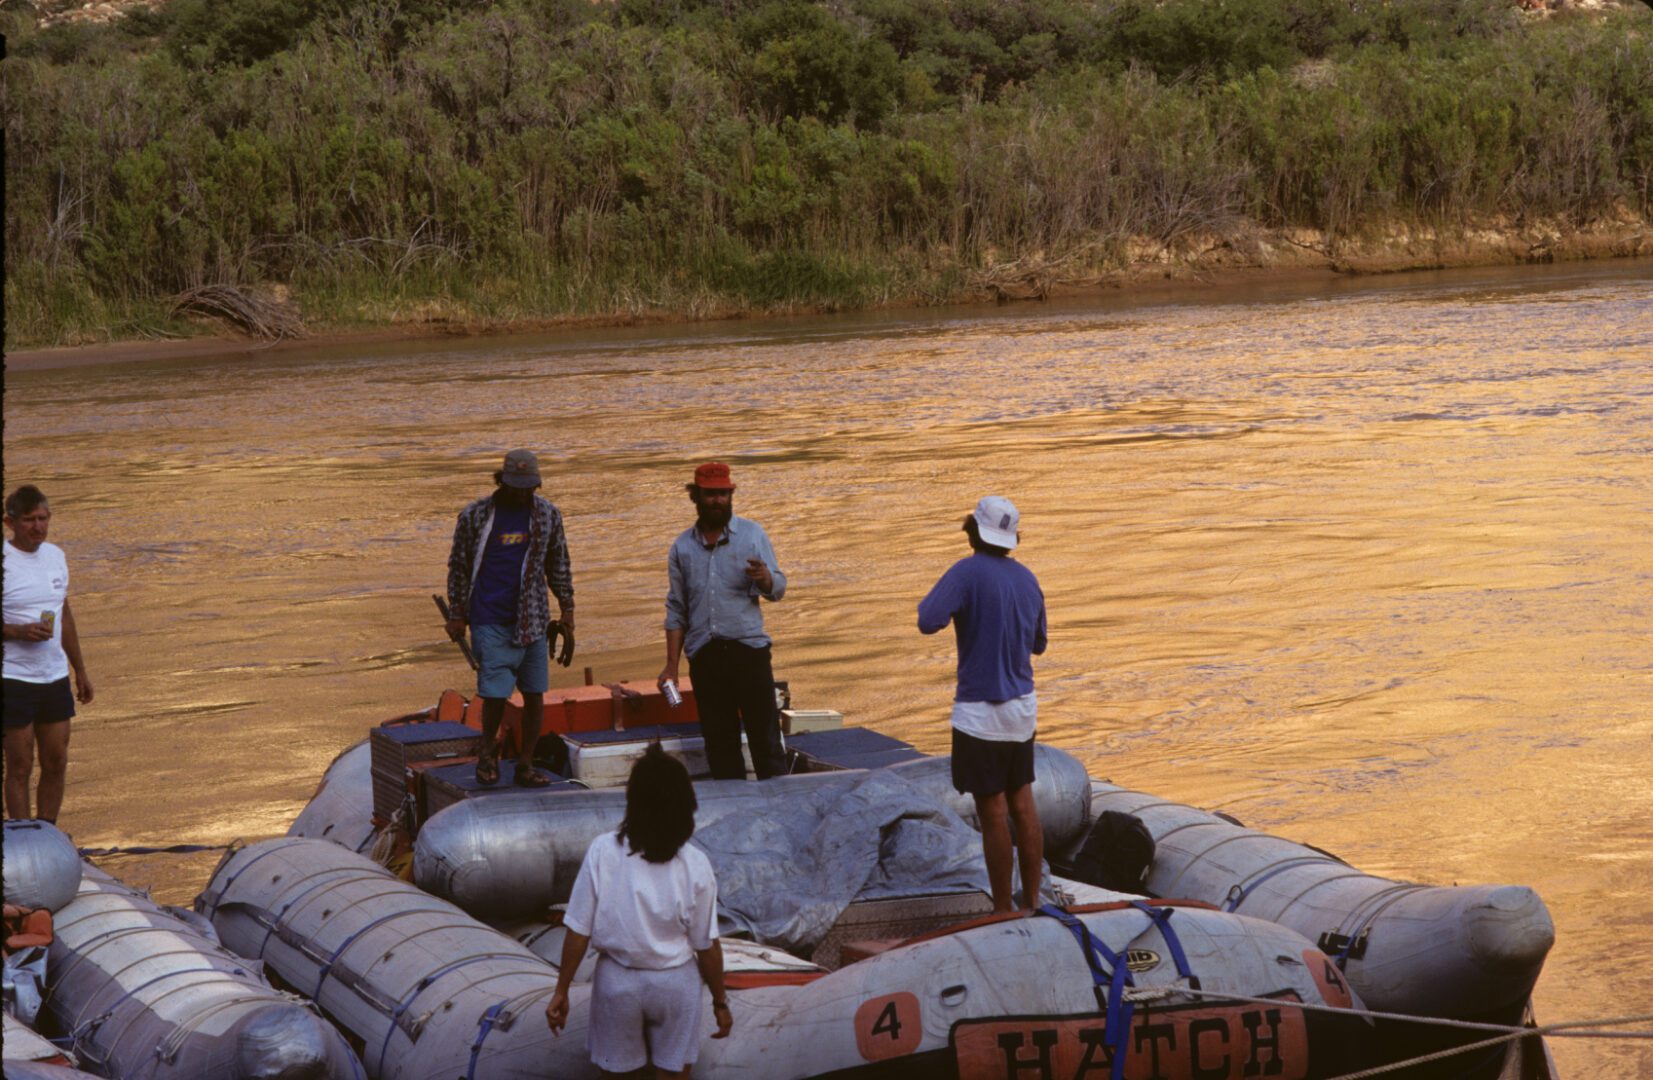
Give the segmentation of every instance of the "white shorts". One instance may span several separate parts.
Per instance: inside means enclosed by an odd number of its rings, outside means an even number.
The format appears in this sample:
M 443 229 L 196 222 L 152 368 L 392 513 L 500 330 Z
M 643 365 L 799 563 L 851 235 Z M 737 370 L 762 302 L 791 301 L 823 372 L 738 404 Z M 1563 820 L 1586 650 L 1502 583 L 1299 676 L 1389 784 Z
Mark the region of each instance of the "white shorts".
M 692 961 L 674 968 L 655 970 L 629 968 L 600 955 L 595 969 L 586 1047 L 593 1064 L 608 1072 L 627 1073 L 651 1064 L 662 1071 L 679 1072 L 697 1060 L 703 1025 L 704 986 L 697 965 Z

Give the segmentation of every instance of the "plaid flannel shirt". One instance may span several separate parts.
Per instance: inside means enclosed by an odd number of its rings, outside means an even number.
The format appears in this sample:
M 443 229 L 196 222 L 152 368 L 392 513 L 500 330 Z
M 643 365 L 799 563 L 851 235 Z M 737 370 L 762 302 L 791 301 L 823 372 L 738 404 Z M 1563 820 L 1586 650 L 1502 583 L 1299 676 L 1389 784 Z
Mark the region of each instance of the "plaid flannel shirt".
M 513 642 L 520 647 L 546 636 L 550 618 L 548 590 L 556 595 L 561 612 L 572 613 L 574 606 L 572 578 L 566 541 L 560 512 L 550 501 L 535 495 L 529 525 L 529 548 L 524 558 Z M 448 598 L 452 614 L 468 619 L 471 593 L 494 520 L 494 503 L 491 495 L 468 504 L 458 516 L 449 559 Z

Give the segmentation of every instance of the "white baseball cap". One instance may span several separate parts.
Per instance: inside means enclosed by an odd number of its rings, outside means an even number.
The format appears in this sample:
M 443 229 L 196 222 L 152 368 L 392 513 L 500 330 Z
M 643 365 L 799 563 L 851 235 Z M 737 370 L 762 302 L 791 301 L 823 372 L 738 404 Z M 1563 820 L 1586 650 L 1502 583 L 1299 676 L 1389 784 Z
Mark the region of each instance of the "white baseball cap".
M 1010 499 L 1000 496 L 986 496 L 978 502 L 973 513 L 982 542 L 1012 551 L 1018 545 L 1017 533 L 1020 513 Z

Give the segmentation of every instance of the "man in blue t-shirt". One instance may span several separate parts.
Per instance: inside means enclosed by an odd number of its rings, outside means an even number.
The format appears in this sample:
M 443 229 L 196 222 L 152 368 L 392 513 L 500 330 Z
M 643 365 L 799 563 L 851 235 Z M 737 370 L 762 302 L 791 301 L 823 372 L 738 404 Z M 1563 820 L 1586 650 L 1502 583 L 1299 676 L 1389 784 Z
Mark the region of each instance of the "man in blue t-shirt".
M 952 714 L 952 779 L 956 789 L 975 798 L 995 910 L 1003 913 L 1015 910 L 1012 882 L 1013 855 L 1019 854 L 1023 908 L 1038 907 L 1043 858 L 1042 831 L 1033 794 L 1036 705 L 1030 656 L 1043 653 L 1048 642 L 1044 598 L 1035 575 L 1009 556 L 1018 543 L 1018 510 L 1008 498 L 989 496 L 981 499 L 963 525 L 974 553 L 952 565 L 918 606 L 918 628 L 930 635 L 953 623 L 958 648 L 957 685 Z
M 574 647 L 574 593 L 562 516 L 555 505 L 535 493 L 542 483 L 536 455 L 526 449 L 510 450 L 495 477 L 495 493 L 472 502 L 459 514 L 449 557 L 448 600 L 451 609 L 446 630 L 457 642 L 468 627 L 478 664 L 478 696 L 483 699 L 482 744 L 475 778 L 490 787 L 500 779 L 495 742 L 512 689 L 521 690 L 523 710 L 514 785 L 543 788 L 552 781 L 531 765 L 543 714 L 543 699 L 549 685 L 549 660 L 560 636 L 563 643 L 557 659 L 564 667 L 571 663 Z M 548 610 L 550 593 L 558 599 L 559 616 L 553 621 Z

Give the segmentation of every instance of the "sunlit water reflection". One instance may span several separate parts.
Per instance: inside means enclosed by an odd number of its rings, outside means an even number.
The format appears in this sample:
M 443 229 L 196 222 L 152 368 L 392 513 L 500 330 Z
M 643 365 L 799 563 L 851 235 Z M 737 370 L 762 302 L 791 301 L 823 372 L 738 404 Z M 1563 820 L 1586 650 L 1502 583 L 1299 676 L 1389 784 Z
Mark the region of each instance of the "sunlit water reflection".
M 65 824 L 82 844 L 217 841 L 282 832 L 331 756 L 380 718 L 424 705 L 468 675 L 435 619 L 453 518 L 511 445 L 535 446 L 569 525 L 579 599 L 581 659 L 607 678 L 657 671 L 665 546 L 687 520 L 682 484 L 695 461 L 720 456 L 735 466 L 738 509 L 765 522 L 793 585 L 769 615 L 779 669 L 799 699 L 939 751 L 945 746 L 952 645 L 915 633 L 914 603 L 964 545 L 958 521 L 980 493 L 1009 493 L 1024 511 L 1024 558 L 1048 592 L 1053 646 L 1038 666 L 1042 735 L 1117 782 L 1238 815 L 1250 824 L 1316 843 L 1373 872 L 1429 882 L 1509 881 L 1535 885 L 1555 913 L 1560 938 L 1537 994 L 1543 1020 L 1644 1012 L 1653 1000 L 1653 649 L 1649 648 L 1653 515 L 1653 269 L 1646 262 L 1361 280 L 1332 289 L 1212 290 L 1175 303 L 1103 302 L 358 347 L 7 374 L 5 486 L 36 481 L 54 500 L 53 536 L 71 555 L 76 609 L 100 696 L 77 722 Z M 1564 1041 L 1554 1051 L 1571 1077 L 1653 1073 L 1653 1053 L 1634 1045 Z M 211 860 L 110 867 L 183 899 L 202 884 Z

